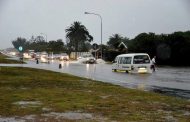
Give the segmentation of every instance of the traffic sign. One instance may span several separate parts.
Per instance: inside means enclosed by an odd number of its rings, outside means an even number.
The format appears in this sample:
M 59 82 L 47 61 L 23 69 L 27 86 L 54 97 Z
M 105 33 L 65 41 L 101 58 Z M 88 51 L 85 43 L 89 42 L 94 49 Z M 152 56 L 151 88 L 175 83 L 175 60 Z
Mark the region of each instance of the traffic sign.
M 93 49 L 96 50 L 99 48 L 98 45 L 99 44 L 94 43 L 92 46 Z
M 22 52 L 23 51 L 23 47 L 21 46 L 19 46 L 19 51 Z

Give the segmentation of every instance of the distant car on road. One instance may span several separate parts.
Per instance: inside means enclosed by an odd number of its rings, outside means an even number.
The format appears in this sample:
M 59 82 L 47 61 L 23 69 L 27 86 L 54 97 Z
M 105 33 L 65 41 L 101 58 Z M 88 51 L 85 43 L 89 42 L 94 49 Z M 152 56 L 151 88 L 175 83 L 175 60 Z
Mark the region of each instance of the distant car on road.
M 69 56 L 65 53 L 61 53 L 60 56 L 60 60 L 68 61 L 69 60 Z
M 79 57 L 78 56 L 78 61 L 82 63 L 90 63 L 91 64 L 96 63 L 96 59 L 94 58 L 92 54 L 85 54 L 83 55 Z
M 40 57 L 40 62 L 43 63 L 48 63 L 48 54 L 45 52 L 41 52 Z

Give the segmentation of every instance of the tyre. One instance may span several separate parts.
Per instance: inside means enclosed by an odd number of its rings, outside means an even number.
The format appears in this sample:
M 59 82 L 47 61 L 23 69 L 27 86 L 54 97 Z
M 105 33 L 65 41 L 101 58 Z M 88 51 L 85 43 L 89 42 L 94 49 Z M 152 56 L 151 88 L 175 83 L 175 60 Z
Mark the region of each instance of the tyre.
M 117 70 L 115 69 L 112 70 L 115 72 L 117 72 Z

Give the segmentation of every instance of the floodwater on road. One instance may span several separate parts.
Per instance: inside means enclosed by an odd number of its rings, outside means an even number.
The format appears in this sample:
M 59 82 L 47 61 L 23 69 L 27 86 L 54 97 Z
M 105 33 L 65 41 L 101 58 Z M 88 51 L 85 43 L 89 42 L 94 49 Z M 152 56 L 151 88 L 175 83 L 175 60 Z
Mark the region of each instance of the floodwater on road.
M 143 90 L 152 91 L 168 95 L 181 97 L 190 99 L 190 68 L 184 68 L 186 67 L 181 68 L 171 67 L 157 67 L 155 72 L 151 74 L 133 74 L 121 72 L 112 72 L 111 65 L 109 64 L 82 64 L 75 62 L 50 62 L 50 64 L 42 63 L 38 64 L 37 65 L 35 61 L 28 61 L 27 64 L 13 64 L 9 65 L 5 64 L 0 64 L 0 66 L 19 66 L 37 68 L 50 70 L 58 72 L 73 74 L 74 75 L 101 81 L 106 82 L 107 82 L 125 87 L 139 89 Z M 60 70 L 59 68 L 59 64 L 62 64 L 62 68 Z

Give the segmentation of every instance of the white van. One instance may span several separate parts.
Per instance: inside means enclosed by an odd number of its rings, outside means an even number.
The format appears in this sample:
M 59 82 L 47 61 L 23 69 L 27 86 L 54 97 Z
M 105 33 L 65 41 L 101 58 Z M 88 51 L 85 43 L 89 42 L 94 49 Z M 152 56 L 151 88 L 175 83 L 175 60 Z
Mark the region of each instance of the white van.
M 134 73 L 152 73 L 151 66 L 151 61 L 149 55 L 145 53 L 135 53 L 131 54 L 122 54 L 117 56 L 113 62 L 112 69 L 112 70 L 117 71 L 124 71 Z

